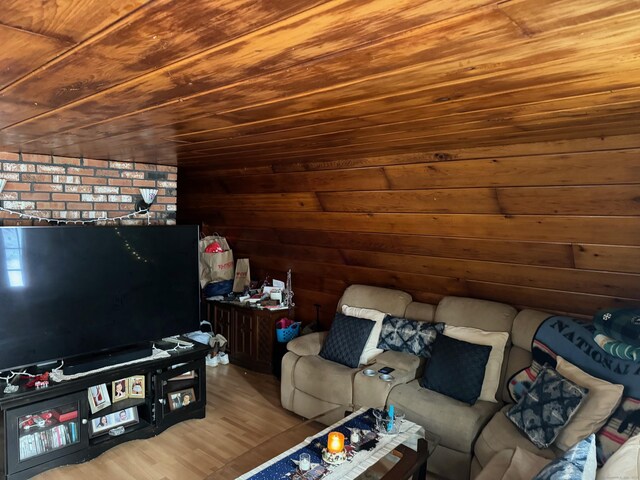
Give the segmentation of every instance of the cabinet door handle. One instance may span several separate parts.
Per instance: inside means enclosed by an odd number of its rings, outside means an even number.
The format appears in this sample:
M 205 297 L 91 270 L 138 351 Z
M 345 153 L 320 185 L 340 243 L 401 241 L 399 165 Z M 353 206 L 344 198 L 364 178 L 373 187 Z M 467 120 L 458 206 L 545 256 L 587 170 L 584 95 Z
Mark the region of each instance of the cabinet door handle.
M 85 425 L 89 422 L 88 421 L 87 419 L 82 419 L 82 424 Z
M 158 400 L 160 404 L 164 405 L 166 402 L 166 400 L 164 399 L 160 399 Z

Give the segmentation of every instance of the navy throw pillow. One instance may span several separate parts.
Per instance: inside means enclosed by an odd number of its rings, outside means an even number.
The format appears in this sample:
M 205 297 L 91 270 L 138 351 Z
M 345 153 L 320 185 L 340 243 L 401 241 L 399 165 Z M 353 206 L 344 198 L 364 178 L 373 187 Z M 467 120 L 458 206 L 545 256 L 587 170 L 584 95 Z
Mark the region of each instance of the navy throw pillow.
M 320 356 L 328 360 L 353 368 L 358 367 L 360 357 L 370 334 L 375 324 L 372 320 L 348 316 L 340 313 L 336 313 L 328 335 L 320 353 Z
M 384 350 L 390 350 L 408 353 L 426 358 L 430 358 L 433 344 L 438 334 L 441 334 L 444 330 L 444 323 L 438 323 L 434 324 L 426 322 L 422 322 L 386 315 L 383 321 L 380 337 L 377 347 Z
M 425 388 L 442 394 L 466 403 L 473 405 L 476 401 L 481 392 L 486 366 L 492 346 L 477 345 L 443 335 L 437 335 L 432 351 L 430 360 L 425 369 L 420 385 Z

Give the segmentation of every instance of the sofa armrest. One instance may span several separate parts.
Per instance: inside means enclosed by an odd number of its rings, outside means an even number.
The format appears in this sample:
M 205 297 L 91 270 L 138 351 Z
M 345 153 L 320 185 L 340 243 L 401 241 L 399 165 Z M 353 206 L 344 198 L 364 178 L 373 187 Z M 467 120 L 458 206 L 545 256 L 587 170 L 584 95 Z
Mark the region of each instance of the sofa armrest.
M 292 352 L 299 356 L 304 356 L 319 355 L 328 332 L 315 332 L 298 337 L 288 342 L 287 347 L 288 351 Z

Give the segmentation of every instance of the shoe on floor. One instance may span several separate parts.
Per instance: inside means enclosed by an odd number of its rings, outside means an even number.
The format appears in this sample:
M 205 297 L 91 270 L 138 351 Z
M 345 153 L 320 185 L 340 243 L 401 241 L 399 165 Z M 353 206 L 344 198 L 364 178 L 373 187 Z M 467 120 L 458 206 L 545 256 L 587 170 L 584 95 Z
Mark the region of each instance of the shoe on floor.
M 220 363 L 225 365 L 229 364 L 229 358 L 228 354 L 224 353 L 219 353 L 218 355 Z
M 216 367 L 219 365 L 220 361 L 219 356 L 217 355 L 213 356 L 211 356 L 206 358 L 206 364 L 207 366 Z

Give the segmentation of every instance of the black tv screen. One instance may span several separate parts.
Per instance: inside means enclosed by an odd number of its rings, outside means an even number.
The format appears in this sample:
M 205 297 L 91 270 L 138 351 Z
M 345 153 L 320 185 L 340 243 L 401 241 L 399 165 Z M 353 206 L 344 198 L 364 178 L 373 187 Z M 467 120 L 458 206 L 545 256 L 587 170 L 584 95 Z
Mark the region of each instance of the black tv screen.
M 0 227 L 0 371 L 81 355 L 97 353 L 197 330 L 199 325 L 198 226 L 104 227 L 66 227 Z

